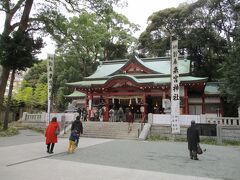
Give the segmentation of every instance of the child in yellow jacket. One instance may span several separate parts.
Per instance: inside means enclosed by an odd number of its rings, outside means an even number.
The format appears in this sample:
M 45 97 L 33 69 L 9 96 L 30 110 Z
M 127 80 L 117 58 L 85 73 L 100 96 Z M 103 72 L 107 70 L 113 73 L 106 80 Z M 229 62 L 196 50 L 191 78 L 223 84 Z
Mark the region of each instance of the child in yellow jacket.
M 75 149 L 75 141 L 78 139 L 79 135 L 77 132 L 77 130 L 72 130 L 69 138 L 68 152 L 70 153 L 70 151 L 73 153 Z

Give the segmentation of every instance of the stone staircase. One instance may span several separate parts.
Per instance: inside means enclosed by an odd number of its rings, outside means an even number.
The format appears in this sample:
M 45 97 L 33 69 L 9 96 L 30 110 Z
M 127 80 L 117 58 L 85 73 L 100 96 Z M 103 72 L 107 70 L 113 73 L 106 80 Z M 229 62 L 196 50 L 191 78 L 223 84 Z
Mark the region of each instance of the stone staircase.
M 129 134 L 128 131 L 128 123 L 124 122 L 83 122 L 83 134 L 80 136 L 84 137 L 101 138 L 124 139 L 138 139 L 139 133 L 140 133 L 141 125 L 140 123 L 133 123 L 132 128 L 132 130 Z M 68 131 L 64 136 L 64 137 L 68 137 L 68 136 L 70 132 Z

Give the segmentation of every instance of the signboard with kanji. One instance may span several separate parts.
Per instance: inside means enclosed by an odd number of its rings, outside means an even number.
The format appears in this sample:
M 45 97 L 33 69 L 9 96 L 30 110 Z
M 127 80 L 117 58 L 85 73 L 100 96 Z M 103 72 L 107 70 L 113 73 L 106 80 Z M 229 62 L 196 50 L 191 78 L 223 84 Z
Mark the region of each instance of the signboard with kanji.
M 179 121 L 180 109 L 180 95 L 179 91 L 180 91 L 179 81 L 179 77 L 178 60 L 178 40 L 173 40 L 171 46 L 172 51 L 171 58 L 171 122 L 172 134 L 176 134 L 180 133 L 180 125 Z
M 50 122 L 50 112 L 52 92 L 53 86 L 53 77 L 54 61 L 54 55 L 49 55 L 48 53 L 48 62 L 47 66 L 48 74 L 48 109 L 49 119 L 48 119 Z

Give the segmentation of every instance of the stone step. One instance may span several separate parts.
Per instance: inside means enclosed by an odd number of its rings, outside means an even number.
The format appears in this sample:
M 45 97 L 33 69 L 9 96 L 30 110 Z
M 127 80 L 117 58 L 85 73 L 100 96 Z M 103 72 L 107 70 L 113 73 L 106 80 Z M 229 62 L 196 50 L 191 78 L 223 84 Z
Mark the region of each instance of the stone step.
M 128 131 L 128 123 L 124 122 L 83 122 L 83 137 L 103 138 L 108 138 L 127 139 L 137 139 L 138 137 L 139 132 L 138 132 L 141 126 L 141 124 L 139 123 L 133 123 L 132 128 L 132 130 L 129 134 Z M 63 136 L 65 137 L 69 137 L 70 131 L 69 131 Z

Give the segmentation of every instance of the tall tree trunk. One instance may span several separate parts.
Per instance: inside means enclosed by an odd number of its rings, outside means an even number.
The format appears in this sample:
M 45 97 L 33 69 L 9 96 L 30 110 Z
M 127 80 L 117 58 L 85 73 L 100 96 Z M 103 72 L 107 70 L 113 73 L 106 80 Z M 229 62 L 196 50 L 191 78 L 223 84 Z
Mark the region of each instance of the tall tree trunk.
M 27 29 L 29 20 L 29 17 L 33 3 L 33 0 L 26 0 L 26 1 L 23 12 L 20 23 L 18 31 L 23 31 L 23 32 Z
M 3 67 L 2 68 L 2 73 L 0 79 L 0 107 L 3 105 L 4 95 L 8 79 L 10 71 L 10 69 Z
M 13 70 L 11 76 L 10 84 L 9 89 L 7 102 L 6 107 L 4 120 L 3 129 L 6 130 L 8 129 L 9 116 L 10 106 L 12 105 L 10 105 L 12 97 L 13 83 L 14 83 L 15 75 L 15 70 Z
M 6 10 L 6 17 L 4 27 L 3 35 L 7 36 L 14 30 L 12 26 L 11 25 L 12 18 L 13 16 L 17 11 L 17 10 L 21 8 L 24 2 L 23 0 L 19 0 L 15 7 L 10 10 L 10 5 L 8 0 L 5 0 L 4 3 Z M 26 0 L 25 3 L 23 13 L 21 17 L 21 19 L 19 23 L 19 27 L 18 31 L 24 31 L 27 29 L 28 25 L 29 17 L 33 3 L 33 0 Z M 10 70 L 11 69 L 5 68 L 7 67 L 3 67 L 2 74 L 0 77 L 0 107 L 1 107 L 3 103 L 4 95 Z

